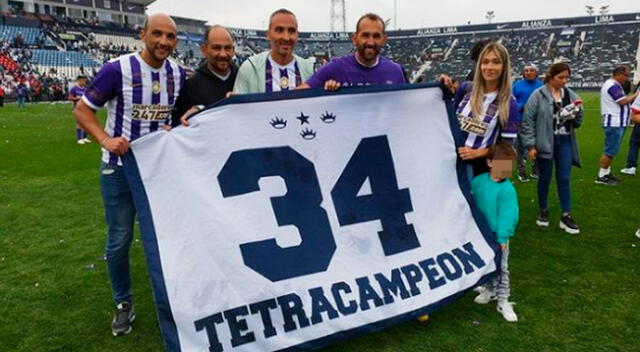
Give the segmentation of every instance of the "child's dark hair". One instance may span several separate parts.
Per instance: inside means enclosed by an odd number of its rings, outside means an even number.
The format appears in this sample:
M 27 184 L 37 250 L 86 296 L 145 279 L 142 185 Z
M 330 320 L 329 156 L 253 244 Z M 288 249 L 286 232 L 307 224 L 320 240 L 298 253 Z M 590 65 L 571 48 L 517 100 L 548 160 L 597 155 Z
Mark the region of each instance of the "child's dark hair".
M 517 154 L 515 150 L 511 144 L 502 140 L 497 142 L 489 148 L 487 159 L 492 160 L 516 160 Z

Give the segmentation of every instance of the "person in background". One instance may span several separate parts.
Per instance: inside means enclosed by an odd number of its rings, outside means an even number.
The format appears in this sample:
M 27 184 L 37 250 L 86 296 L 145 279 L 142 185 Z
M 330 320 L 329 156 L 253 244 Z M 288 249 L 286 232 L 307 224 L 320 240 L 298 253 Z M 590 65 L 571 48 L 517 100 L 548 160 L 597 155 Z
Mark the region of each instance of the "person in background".
M 74 109 L 77 105 L 77 104 L 85 93 L 86 89 L 86 76 L 82 75 L 78 75 L 76 82 L 76 85 L 69 90 L 68 100 L 72 101 Z M 86 137 L 88 137 L 86 131 L 82 127 L 78 121 L 76 121 L 76 138 L 77 144 L 82 144 L 91 143 L 90 139 Z
M 538 79 L 538 69 L 536 65 L 531 63 L 524 66 L 523 73 L 523 79 L 518 81 L 513 84 L 512 93 L 516 99 L 518 106 L 518 120 L 521 121 L 525 105 L 532 93 L 543 85 L 543 82 Z M 526 165 L 526 150 L 522 144 L 520 135 L 519 134 L 515 141 L 515 147 L 518 155 L 517 164 L 518 180 L 522 182 L 529 182 L 529 178 L 527 174 Z M 532 178 L 538 178 L 538 173 L 537 166 L 534 161 L 531 173 Z
M 629 69 L 623 65 L 615 68 L 611 77 L 603 85 L 600 96 L 602 124 L 605 136 L 604 143 L 604 149 L 599 164 L 600 168 L 595 183 L 614 186 L 618 184 L 621 180 L 613 175 L 611 171 L 611 165 L 615 156 L 618 154 L 626 129 L 629 124 L 629 104 L 634 101 L 638 94 L 637 92 L 629 96 L 625 95 L 623 84 L 629 80 Z
M 571 71 L 567 63 L 557 63 L 549 66 L 544 79 L 545 85 L 537 89 L 531 96 L 526 104 L 522 122 L 521 139 L 528 152 L 529 161 L 537 160 L 539 168 L 539 176 L 537 188 L 539 211 L 536 221 L 537 226 L 549 227 L 548 195 L 554 161 L 556 168 L 556 181 L 562 212 L 559 223 L 559 227 L 569 234 L 580 234 L 580 228 L 571 215 L 571 172 L 572 166 L 581 166 L 580 157 L 575 130 L 581 126 L 583 114 L 583 110 L 580 99 L 576 93 L 566 87 Z
M 632 133 L 630 137 L 629 144 L 629 148 L 627 156 L 627 162 L 625 168 L 621 169 L 620 172 L 626 175 L 632 176 L 636 175 L 637 169 L 638 154 L 640 149 L 640 95 L 634 101 L 631 107 L 632 116 L 631 117 L 632 122 L 634 125 Z M 635 91 L 636 95 L 640 88 L 640 84 L 638 84 Z
M 27 97 L 29 94 L 29 90 L 25 83 L 24 82 L 20 82 L 15 91 L 16 92 L 17 102 L 17 107 L 20 108 L 26 108 L 25 102 Z

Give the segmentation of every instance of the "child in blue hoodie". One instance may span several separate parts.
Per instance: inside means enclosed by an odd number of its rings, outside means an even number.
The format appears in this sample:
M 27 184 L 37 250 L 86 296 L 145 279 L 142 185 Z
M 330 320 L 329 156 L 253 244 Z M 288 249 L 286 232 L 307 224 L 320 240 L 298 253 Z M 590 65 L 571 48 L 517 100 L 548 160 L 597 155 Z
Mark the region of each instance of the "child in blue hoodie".
M 487 161 L 490 171 L 476 176 L 471 183 L 472 193 L 478 207 L 485 217 L 492 231 L 496 233 L 502 251 L 501 268 L 500 274 L 491 279 L 484 287 L 474 301 L 479 304 L 485 304 L 497 299 L 497 311 L 503 315 L 504 319 L 510 322 L 515 322 L 519 319 L 513 309 L 513 303 L 509 302 L 510 292 L 510 284 L 508 267 L 509 247 L 509 239 L 514 236 L 519 217 L 519 210 L 517 194 L 513 185 L 509 179 L 513 171 L 513 162 L 516 158 L 516 152 L 510 144 L 502 141 L 493 145 L 489 150 Z

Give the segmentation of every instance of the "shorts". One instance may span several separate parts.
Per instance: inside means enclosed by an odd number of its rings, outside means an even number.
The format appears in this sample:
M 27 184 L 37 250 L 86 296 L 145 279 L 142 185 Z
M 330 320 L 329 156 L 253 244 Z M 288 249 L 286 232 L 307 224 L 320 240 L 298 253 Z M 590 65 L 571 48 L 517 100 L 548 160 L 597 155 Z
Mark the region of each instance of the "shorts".
M 610 157 L 615 157 L 618 153 L 620 149 L 626 128 L 627 127 L 604 127 L 605 137 L 604 150 L 603 154 Z

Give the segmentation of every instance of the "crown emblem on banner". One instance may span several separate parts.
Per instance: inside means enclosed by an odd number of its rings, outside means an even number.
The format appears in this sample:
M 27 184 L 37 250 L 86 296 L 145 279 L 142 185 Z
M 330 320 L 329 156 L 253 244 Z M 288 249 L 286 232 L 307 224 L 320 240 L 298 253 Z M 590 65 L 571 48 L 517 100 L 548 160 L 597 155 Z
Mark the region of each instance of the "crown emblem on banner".
M 275 118 L 270 121 L 271 126 L 275 128 L 276 129 L 284 129 L 287 125 L 287 121 L 276 116 Z

